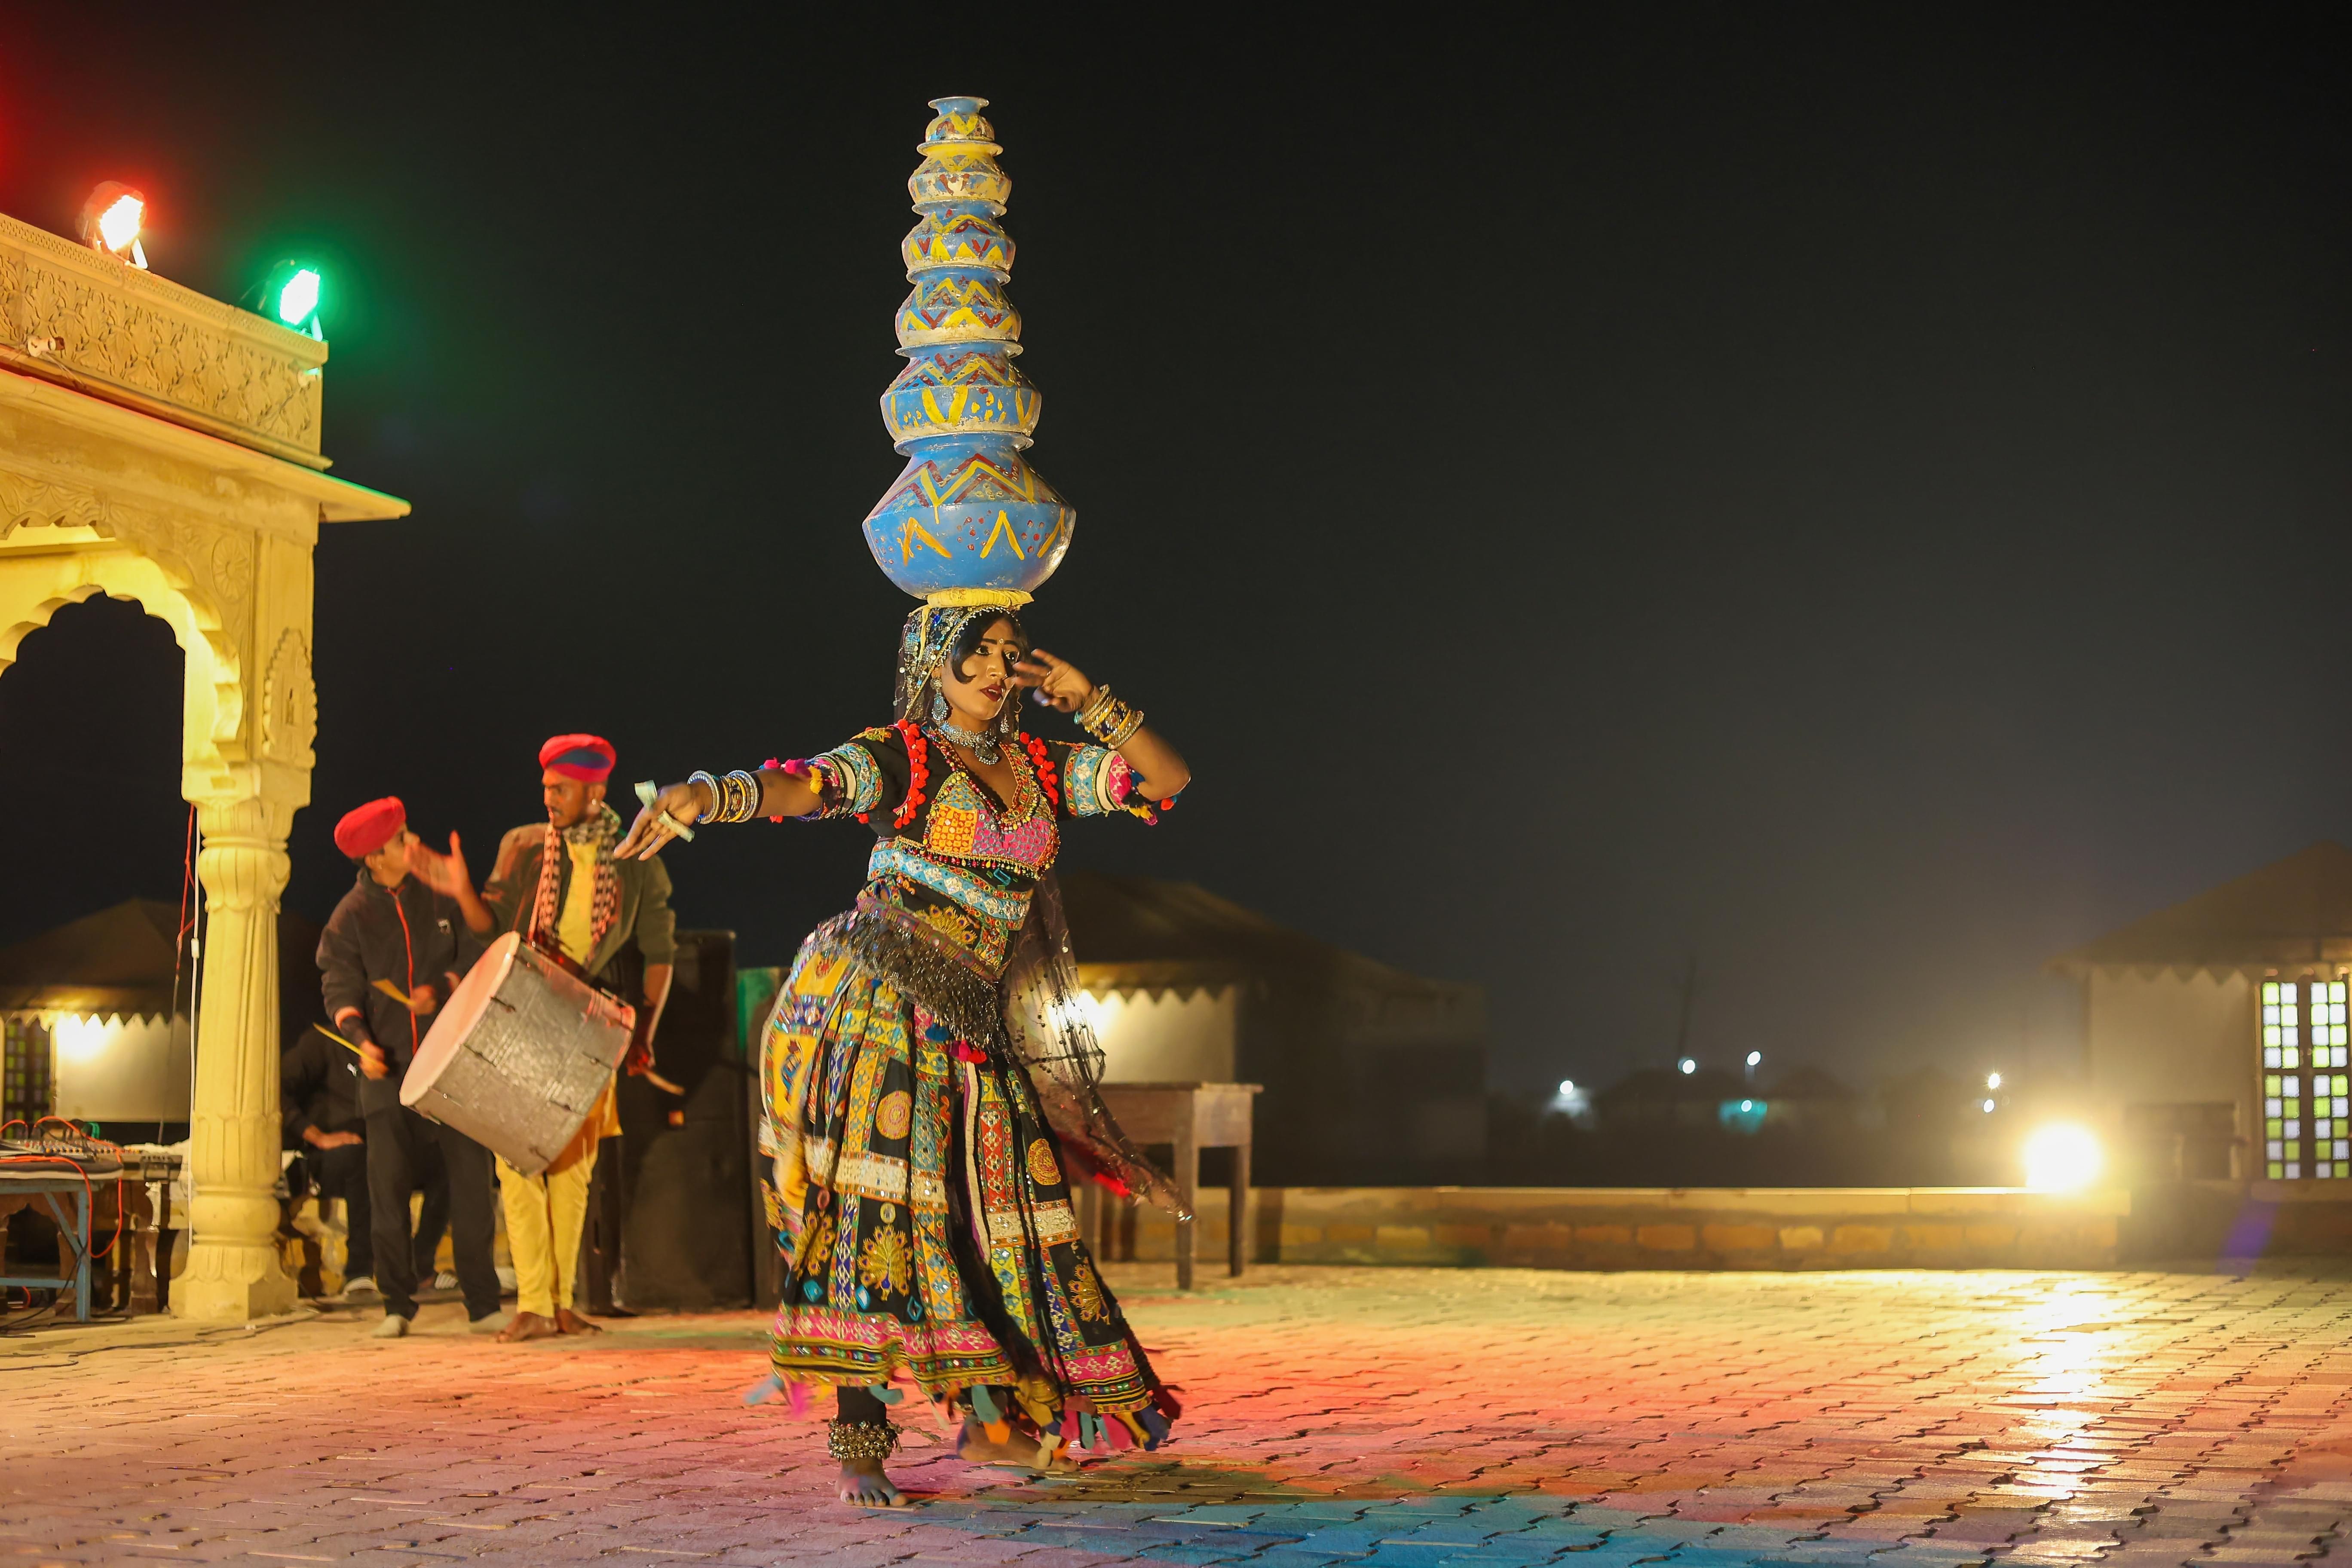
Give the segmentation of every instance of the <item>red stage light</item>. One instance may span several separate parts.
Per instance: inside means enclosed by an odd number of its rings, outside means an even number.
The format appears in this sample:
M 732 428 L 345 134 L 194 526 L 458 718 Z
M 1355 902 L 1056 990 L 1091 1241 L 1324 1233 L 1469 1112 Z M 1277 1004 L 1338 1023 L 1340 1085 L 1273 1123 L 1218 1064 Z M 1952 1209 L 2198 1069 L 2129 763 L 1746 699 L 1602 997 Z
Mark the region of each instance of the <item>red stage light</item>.
M 121 257 L 143 270 L 147 265 L 141 241 L 146 206 L 144 193 L 120 182 L 107 181 L 93 188 L 79 216 L 80 237 L 93 247 Z

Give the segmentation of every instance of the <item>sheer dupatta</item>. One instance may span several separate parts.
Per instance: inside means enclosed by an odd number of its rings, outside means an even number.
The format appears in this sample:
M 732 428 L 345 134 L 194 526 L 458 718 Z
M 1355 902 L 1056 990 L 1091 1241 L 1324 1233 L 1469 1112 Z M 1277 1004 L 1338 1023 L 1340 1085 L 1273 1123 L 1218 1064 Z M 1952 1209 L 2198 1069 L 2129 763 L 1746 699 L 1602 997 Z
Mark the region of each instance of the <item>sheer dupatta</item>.
M 1185 1219 L 1171 1179 L 1150 1162 L 1121 1130 L 1098 1093 L 1106 1056 L 1091 1027 L 1063 911 L 1057 879 L 1048 873 L 1036 884 L 1025 921 L 1003 974 L 1003 1019 L 1011 1053 L 1028 1068 L 1045 1115 L 1066 1151 L 1085 1170 L 1122 1195 L 1145 1199 Z

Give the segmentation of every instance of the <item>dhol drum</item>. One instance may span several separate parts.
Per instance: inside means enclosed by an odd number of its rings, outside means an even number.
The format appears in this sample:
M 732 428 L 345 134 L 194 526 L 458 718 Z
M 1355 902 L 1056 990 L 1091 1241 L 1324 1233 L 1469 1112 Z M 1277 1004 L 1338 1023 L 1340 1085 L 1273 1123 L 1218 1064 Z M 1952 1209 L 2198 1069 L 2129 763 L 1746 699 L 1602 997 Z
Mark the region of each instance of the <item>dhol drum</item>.
M 575 1135 L 627 1051 L 635 1021 L 634 1009 L 602 994 L 510 931 L 495 941 L 457 986 L 421 1043 L 400 1089 L 402 1103 L 478 1141 L 527 1175 L 541 1173 Z

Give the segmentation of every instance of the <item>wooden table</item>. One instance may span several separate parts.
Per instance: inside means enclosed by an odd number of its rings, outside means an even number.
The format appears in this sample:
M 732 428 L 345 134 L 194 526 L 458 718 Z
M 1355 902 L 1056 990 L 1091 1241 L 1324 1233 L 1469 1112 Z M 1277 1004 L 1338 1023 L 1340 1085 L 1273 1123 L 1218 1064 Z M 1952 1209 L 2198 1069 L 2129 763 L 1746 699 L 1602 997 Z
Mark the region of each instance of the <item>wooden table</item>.
M 1139 1145 L 1168 1144 L 1173 1147 L 1172 1174 L 1182 1209 L 1189 1215 L 1195 1209 L 1200 1150 L 1207 1146 L 1234 1149 L 1229 1217 L 1229 1272 L 1235 1278 L 1244 1273 L 1248 1249 L 1247 1195 L 1249 1188 L 1253 1099 L 1263 1086 L 1243 1083 L 1174 1082 L 1171 1083 L 1105 1083 L 1099 1086 L 1103 1100 L 1131 1142 Z M 1181 1290 L 1193 1288 L 1194 1222 L 1186 1218 L 1176 1225 L 1177 1285 Z M 1090 1248 L 1101 1253 L 1101 1189 L 1088 1184 L 1082 1205 L 1081 1230 Z

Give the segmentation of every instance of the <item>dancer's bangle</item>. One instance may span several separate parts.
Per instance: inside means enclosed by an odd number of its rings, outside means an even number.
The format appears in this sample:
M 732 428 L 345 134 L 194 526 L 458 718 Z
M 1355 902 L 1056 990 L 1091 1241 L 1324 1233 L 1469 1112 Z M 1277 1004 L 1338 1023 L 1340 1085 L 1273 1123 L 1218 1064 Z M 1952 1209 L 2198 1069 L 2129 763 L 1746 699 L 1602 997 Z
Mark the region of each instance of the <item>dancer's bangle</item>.
M 756 816 L 763 795 L 764 786 L 759 775 L 747 770 L 736 770 L 730 773 L 725 781 L 729 790 L 729 822 L 745 822 Z
M 706 816 L 709 821 L 721 825 L 749 821 L 756 813 L 762 793 L 762 787 L 757 774 L 736 769 L 721 779 L 703 770 L 689 775 L 688 782 L 707 788 L 711 795 L 711 805 Z
M 1107 684 L 1097 688 L 1094 697 L 1076 717 L 1079 726 L 1101 744 L 1114 750 L 1122 745 L 1140 728 L 1143 721 L 1143 713 L 1114 696 Z

